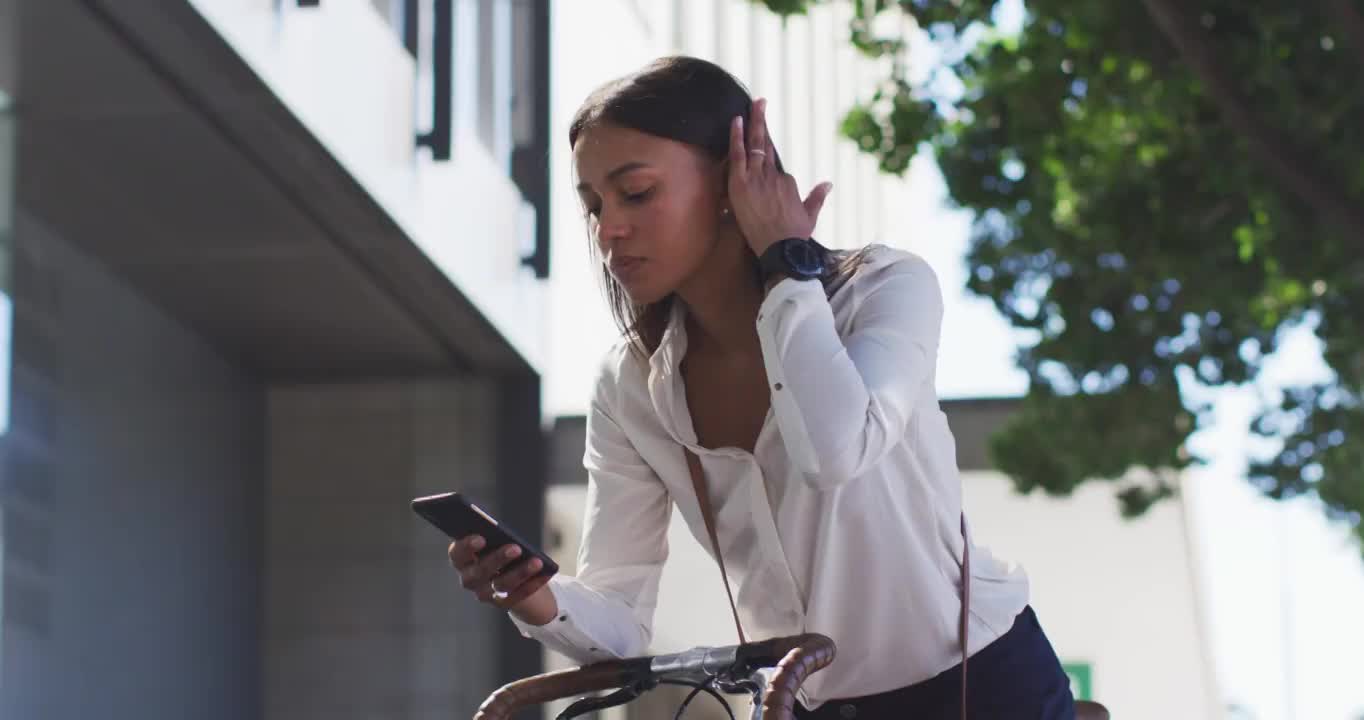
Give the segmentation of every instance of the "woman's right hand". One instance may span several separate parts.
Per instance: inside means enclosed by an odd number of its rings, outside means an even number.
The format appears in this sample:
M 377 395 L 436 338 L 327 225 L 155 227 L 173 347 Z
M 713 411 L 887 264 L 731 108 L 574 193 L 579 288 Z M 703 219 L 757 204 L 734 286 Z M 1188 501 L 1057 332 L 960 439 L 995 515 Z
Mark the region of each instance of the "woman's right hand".
M 552 593 L 546 586 L 551 574 L 540 574 L 542 562 L 534 556 L 521 563 L 521 548 L 514 544 L 504 546 L 479 558 L 478 554 L 487 544 L 482 536 L 472 535 L 450 543 L 448 552 L 452 565 L 460 574 L 463 587 L 472 592 L 480 601 L 511 612 L 529 624 L 544 625 L 557 614 L 557 604 Z

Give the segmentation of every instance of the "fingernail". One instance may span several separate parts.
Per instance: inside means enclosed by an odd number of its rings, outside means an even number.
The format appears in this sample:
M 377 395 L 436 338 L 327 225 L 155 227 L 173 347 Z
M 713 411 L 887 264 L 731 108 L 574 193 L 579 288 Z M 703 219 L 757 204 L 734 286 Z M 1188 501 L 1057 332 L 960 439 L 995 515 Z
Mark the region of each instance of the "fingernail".
M 476 537 L 471 540 L 471 547 L 476 550 L 482 549 L 485 544 L 484 538 L 480 537 Z
M 532 571 L 537 571 L 541 568 L 541 563 L 538 558 L 531 560 L 528 564 L 529 569 Z
M 742 114 L 736 117 L 739 129 L 742 130 L 744 125 L 744 120 Z
M 514 558 L 520 554 L 520 547 L 513 546 L 505 552 L 506 557 L 510 558 Z

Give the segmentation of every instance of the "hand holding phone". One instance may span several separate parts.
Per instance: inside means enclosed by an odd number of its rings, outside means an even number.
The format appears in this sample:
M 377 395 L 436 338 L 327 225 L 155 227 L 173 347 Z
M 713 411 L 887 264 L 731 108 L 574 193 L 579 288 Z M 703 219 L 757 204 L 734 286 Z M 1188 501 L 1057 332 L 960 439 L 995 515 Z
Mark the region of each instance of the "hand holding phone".
M 486 539 L 476 534 L 451 542 L 448 550 L 452 564 L 460 574 L 462 586 L 476 595 L 480 601 L 505 610 L 514 610 L 547 584 L 553 573 L 543 573 L 544 566 L 541 559 L 533 556 L 523 560 L 521 547 L 514 544 L 504 545 L 492 552 L 479 553 L 487 548 Z M 526 618 L 534 623 L 537 619 Z
M 460 574 L 463 587 L 474 593 L 480 601 L 513 612 L 526 621 L 535 624 L 543 624 L 557 615 L 557 607 L 552 594 L 545 586 L 559 568 L 553 560 L 462 495 L 453 492 L 413 499 L 413 510 L 453 539 L 448 549 L 451 563 Z

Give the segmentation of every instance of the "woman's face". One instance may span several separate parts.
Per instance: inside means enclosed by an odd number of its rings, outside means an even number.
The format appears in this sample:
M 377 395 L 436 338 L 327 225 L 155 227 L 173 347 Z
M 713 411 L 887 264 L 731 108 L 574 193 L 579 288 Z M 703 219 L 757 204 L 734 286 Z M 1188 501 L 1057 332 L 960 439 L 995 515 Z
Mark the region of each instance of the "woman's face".
M 580 197 L 587 214 L 590 229 L 607 268 L 634 304 L 647 304 L 661 299 L 673 292 L 702 265 L 718 238 L 723 204 L 722 165 L 690 145 L 611 125 L 595 125 L 581 133 L 573 150 Z

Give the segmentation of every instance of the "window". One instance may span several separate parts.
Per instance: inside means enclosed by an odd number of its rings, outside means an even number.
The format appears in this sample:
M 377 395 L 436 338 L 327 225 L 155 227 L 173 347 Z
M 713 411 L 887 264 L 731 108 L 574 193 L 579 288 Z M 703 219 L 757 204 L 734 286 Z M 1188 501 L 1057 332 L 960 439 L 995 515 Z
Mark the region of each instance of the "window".
M 418 57 L 418 32 L 421 25 L 420 11 L 422 3 L 417 0 L 369 0 L 375 9 L 388 23 L 399 37 L 407 50 L 413 57 Z

